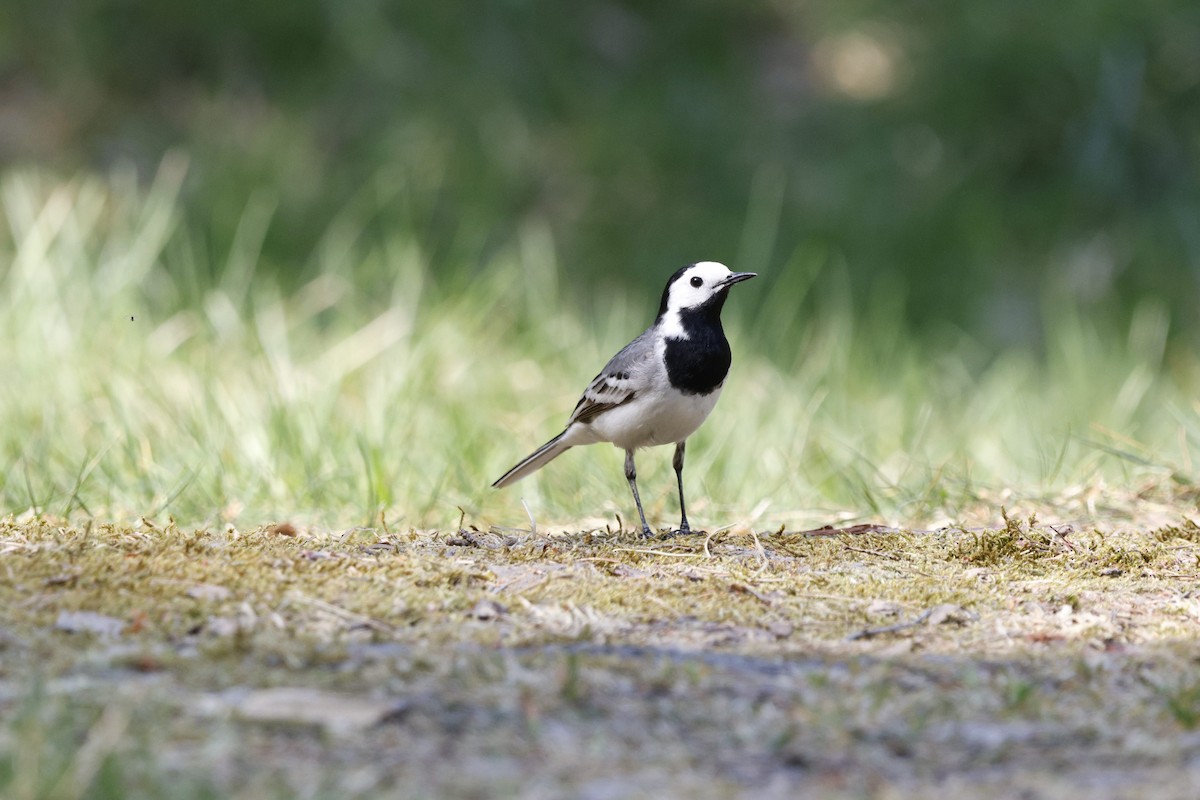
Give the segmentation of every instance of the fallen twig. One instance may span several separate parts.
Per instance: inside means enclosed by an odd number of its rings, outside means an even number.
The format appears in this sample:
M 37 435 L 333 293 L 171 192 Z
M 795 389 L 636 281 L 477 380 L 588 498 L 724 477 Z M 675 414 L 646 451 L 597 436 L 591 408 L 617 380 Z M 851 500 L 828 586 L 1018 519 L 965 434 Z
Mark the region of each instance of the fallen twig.
M 901 560 L 900 557 L 893 554 L 871 549 L 854 547 L 848 544 L 843 547 L 849 551 L 872 555 L 893 560 Z
M 957 622 L 961 624 L 968 620 L 974 620 L 978 618 L 977 614 L 952 604 L 940 604 L 927 609 L 911 621 L 898 623 L 884 627 L 864 629 L 847 637 L 848 642 L 901 631 L 920 626 L 927 623 L 933 625 L 946 622 Z
M 848 636 L 847 639 L 851 641 L 873 638 L 873 637 L 901 631 L 919 626 L 929 619 L 935 609 L 932 608 L 925 611 L 913 620 L 882 627 L 864 629 Z

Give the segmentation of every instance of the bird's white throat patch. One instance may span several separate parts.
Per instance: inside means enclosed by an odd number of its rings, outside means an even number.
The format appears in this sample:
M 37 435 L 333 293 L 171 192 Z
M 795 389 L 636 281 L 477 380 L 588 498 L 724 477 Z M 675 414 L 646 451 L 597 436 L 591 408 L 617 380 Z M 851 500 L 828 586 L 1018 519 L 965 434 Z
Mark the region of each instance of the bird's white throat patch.
M 683 325 L 679 309 L 672 308 L 667 310 L 663 316 L 661 326 L 661 332 L 665 338 L 678 339 L 688 339 L 689 337 L 686 330 Z

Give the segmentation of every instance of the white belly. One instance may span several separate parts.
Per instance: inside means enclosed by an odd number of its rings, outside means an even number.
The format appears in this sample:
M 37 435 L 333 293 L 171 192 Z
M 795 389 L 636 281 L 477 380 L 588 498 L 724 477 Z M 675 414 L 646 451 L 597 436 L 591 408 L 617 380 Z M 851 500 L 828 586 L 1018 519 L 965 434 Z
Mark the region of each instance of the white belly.
M 721 391 L 719 387 L 707 395 L 683 395 L 673 391 L 639 396 L 632 401 L 601 414 L 589 426 L 576 425 L 571 437 L 579 444 L 598 442 L 610 442 L 621 449 L 632 450 L 645 447 L 683 442 L 703 423 L 714 407 Z

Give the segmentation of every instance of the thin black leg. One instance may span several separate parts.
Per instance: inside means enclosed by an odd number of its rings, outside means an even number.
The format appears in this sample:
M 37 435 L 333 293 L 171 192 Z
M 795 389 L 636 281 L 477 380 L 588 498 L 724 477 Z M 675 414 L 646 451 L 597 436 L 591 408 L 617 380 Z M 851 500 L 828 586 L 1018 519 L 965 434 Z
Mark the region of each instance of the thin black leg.
M 674 455 L 673 464 L 677 477 L 681 515 L 680 532 L 690 532 L 690 527 L 687 519 L 684 495 L 682 474 L 684 465 L 685 443 L 681 441 L 677 443 L 676 449 Z
M 647 523 L 636 484 L 636 470 L 633 450 L 626 450 L 625 467 L 625 475 L 629 483 L 637 508 L 642 526 L 642 536 L 647 537 L 652 536 L 652 532 Z

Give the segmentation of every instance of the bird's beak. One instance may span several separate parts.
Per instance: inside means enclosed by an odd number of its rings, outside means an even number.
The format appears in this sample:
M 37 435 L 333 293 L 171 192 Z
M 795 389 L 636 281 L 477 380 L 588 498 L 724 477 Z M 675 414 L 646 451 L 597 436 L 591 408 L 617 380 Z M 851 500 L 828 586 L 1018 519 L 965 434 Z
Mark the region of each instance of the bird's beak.
M 721 281 L 720 280 L 719 286 L 723 288 L 752 278 L 757 277 L 757 273 L 749 272 L 741 272 L 737 273 L 733 273 Z

